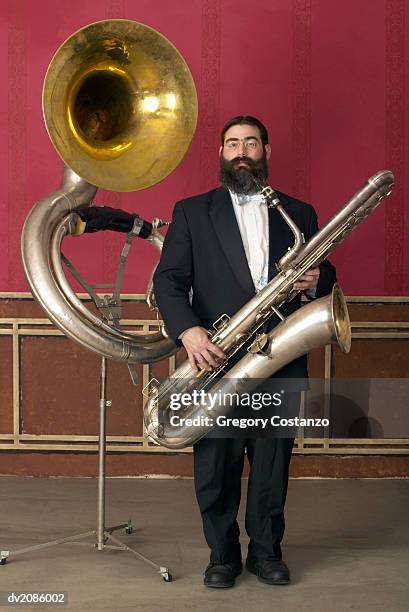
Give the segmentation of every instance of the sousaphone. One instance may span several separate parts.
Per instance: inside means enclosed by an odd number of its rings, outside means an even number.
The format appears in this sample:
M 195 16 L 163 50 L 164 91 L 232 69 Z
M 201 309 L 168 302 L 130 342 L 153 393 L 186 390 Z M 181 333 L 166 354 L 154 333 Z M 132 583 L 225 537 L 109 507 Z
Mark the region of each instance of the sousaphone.
M 69 337 L 101 355 L 120 361 L 150 363 L 164 358 L 176 350 L 175 344 L 162 333 L 131 335 L 113 327 L 89 311 L 77 297 L 65 277 L 61 262 L 61 244 L 65 236 L 73 232 L 72 213 L 90 205 L 98 187 L 123 192 L 145 189 L 159 182 L 174 170 L 186 154 L 195 131 L 197 119 L 197 98 L 194 83 L 188 67 L 176 48 L 163 36 L 148 26 L 130 20 L 107 20 L 91 24 L 76 32 L 62 44 L 51 61 L 45 79 L 43 93 L 43 109 L 46 126 L 52 143 L 65 164 L 61 187 L 33 206 L 24 224 L 21 243 L 23 265 L 31 290 L 52 321 Z M 159 251 L 164 238 L 155 228 L 149 240 Z

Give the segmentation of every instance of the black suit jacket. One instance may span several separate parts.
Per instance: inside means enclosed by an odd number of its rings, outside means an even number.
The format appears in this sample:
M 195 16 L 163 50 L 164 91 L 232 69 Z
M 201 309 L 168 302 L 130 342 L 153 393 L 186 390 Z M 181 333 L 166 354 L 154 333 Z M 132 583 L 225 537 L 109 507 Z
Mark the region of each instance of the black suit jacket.
M 160 261 L 153 279 L 156 299 L 170 336 L 175 341 L 184 330 L 197 325 L 211 329 L 213 324 L 222 314 L 233 315 L 256 294 L 230 195 L 227 189 L 220 187 L 209 192 L 178 202 L 174 208 L 173 219 L 166 236 Z M 292 233 L 278 211 L 269 208 L 269 281 L 277 274 L 275 264 L 295 241 Z M 311 206 L 277 191 L 280 200 L 288 213 L 303 233 L 306 241 L 317 231 L 317 215 Z M 320 297 L 329 293 L 336 279 L 335 270 L 328 260 L 320 264 L 320 276 L 315 297 Z M 276 376 L 301 378 L 307 376 L 306 357 L 301 357 L 282 369 Z M 301 306 L 301 294 L 280 309 L 285 317 Z M 273 316 L 268 328 L 275 326 L 280 320 Z M 189 290 L 193 288 L 193 304 L 189 304 Z

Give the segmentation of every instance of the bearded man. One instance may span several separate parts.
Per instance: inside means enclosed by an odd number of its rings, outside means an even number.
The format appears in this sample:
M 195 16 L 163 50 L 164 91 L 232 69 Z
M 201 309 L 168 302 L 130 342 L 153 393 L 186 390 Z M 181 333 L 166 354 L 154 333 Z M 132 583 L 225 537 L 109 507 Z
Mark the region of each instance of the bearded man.
M 261 186 L 267 185 L 268 162 L 271 152 L 266 127 L 256 117 L 239 116 L 230 120 L 222 129 L 219 153 L 221 186 L 207 193 L 189 198 L 176 204 L 154 280 L 155 296 L 170 337 L 185 347 L 192 368 L 212 369 L 225 355 L 209 338 L 208 331 L 222 314 L 233 315 L 277 274 L 275 264 L 293 244 L 293 234 L 278 212 L 269 207 L 259 194 Z M 289 468 L 294 438 L 226 438 L 204 437 L 194 445 L 194 469 L 196 494 L 202 518 L 204 534 L 210 550 L 210 562 L 204 574 L 204 586 L 218 588 L 231 587 L 242 570 L 242 559 L 237 518 L 241 492 L 241 479 L 246 451 L 250 467 L 248 486 L 245 527 L 250 539 L 245 567 L 263 582 L 274 585 L 289 584 L 290 572 L 282 559 L 281 543 L 284 533 L 284 507 L 287 489 Z M 319 267 L 309 270 L 294 284 L 294 289 L 305 292 L 309 298 L 320 297 L 330 292 L 336 279 L 334 267 L 325 260 Z M 317 230 L 317 216 L 311 206 L 277 191 L 280 201 L 307 241 Z M 307 381 L 306 355 L 287 365 L 275 377 Z M 307 383 L 300 382 L 297 389 L 288 394 L 287 401 L 290 411 L 298 410 L 301 390 Z M 301 306 L 301 293 L 281 308 L 283 316 L 289 315 Z M 274 316 L 267 325 L 269 330 L 280 321 Z M 190 303 L 189 295 L 191 288 L 194 295 Z

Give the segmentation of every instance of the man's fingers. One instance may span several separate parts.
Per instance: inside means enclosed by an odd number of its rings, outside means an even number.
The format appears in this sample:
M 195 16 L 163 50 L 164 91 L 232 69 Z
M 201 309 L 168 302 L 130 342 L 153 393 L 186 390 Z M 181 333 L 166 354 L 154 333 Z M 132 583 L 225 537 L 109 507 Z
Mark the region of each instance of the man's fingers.
M 209 371 L 212 369 L 211 365 L 207 362 L 205 357 L 202 354 L 198 353 L 199 354 L 195 354 L 195 357 L 197 364 L 199 368 L 204 370 Z
M 207 351 L 204 350 L 199 353 L 195 353 L 195 359 L 197 364 L 201 369 L 210 370 L 212 369 L 213 365 L 217 365 L 213 358 L 210 355 Z
M 211 342 L 205 329 L 199 327 L 195 327 L 188 330 L 182 337 L 182 342 L 187 352 L 191 368 L 196 372 L 198 367 L 202 369 L 209 370 L 218 366 L 217 359 L 223 359 L 227 356 L 221 351 L 221 349 Z
M 224 354 L 223 351 L 209 340 L 206 348 L 216 355 L 217 356 L 223 359 L 226 358 L 225 352 Z
M 195 357 L 192 352 L 188 352 L 188 358 L 191 368 L 195 371 L 197 371 L 196 360 L 195 362 Z
M 299 277 L 298 281 L 306 281 L 310 282 L 315 280 L 317 279 L 319 275 L 311 274 L 308 272 Z
M 205 350 L 202 352 L 202 356 L 209 365 L 213 367 L 217 367 L 217 365 L 218 365 L 216 361 L 209 351 Z
M 293 290 L 304 290 L 311 289 L 316 286 L 316 285 L 310 282 L 304 282 L 302 283 L 298 282 L 293 285 Z
M 320 275 L 320 269 L 318 268 L 313 268 L 308 270 L 297 280 L 315 279 L 319 277 Z
M 298 290 L 304 291 L 303 290 L 311 289 L 316 286 L 320 275 L 320 270 L 317 266 L 316 268 L 312 268 L 307 271 L 301 276 L 299 278 L 295 284 L 294 282 L 293 289 Z

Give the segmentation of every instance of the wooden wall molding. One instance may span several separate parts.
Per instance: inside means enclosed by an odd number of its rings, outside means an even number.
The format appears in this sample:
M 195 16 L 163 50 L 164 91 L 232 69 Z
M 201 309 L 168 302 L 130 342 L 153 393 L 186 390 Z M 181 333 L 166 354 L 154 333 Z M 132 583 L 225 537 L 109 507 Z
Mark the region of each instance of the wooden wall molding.
M 3 390 L 0 424 L 0 453 L 2 466 L 9 465 L 12 457 L 16 458 L 16 469 L 23 471 L 21 454 L 27 457 L 47 455 L 51 458 L 60 454 L 67 455 L 80 455 L 84 457 L 84 468 L 90 464 L 86 456 L 94 456 L 97 449 L 98 357 L 70 341 L 43 316 L 41 310 L 29 294 L 1 293 L 0 298 L 0 349 L 3 357 L 0 375 Z M 180 451 L 172 451 L 153 444 L 144 435 L 142 417 L 142 395 L 130 383 L 126 367 L 122 364 L 109 363 L 109 391 L 114 401 L 112 412 L 108 412 L 108 429 L 107 448 L 108 454 L 126 457 L 146 454 L 153 471 L 161 473 L 162 457 L 175 457 L 175 466 L 180 466 L 181 456 L 185 458 L 187 468 L 175 468 L 181 475 L 190 471 L 191 448 Z M 354 369 L 363 354 L 373 356 L 380 351 L 382 365 L 382 343 L 387 343 L 387 352 L 391 350 L 390 342 L 394 342 L 403 356 L 395 355 L 398 365 L 403 360 L 400 376 L 405 376 L 405 357 L 409 335 L 409 298 L 380 297 L 372 298 L 355 296 L 348 299 L 352 316 Z M 409 455 L 409 438 L 383 438 L 331 437 L 329 431 L 324 438 L 310 438 L 301 431 L 293 452 L 297 457 L 309 457 L 384 457 L 386 461 Z M 332 376 L 350 376 L 351 367 L 346 357 L 330 347 L 312 354 L 310 361 L 314 376 L 323 376 L 331 384 Z M 124 295 L 124 325 L 130 329 L 153 331 L 157 328 L 156 320 L 151 319 L 142 294 Z M 143 387 L 152 376 L 165 378 L 184 357 L 179 355 L 158 364 L 138 366 L 138 373 Z M 308 466 L 316 466 L 320 474 L 328 474 L 321 464 L 308 459 Z M 297 474 L 310 474 L 302 471 L 301 464 L 297 463 Z M 339 475 L 343 462 L 334 464 Z M 331 400 L 328 395 L 326 409 L 330 409 Z M 393 362 L 390 356 L 384 360 L 388 364 Z M 396 474 L 402 475 L 402 463 Z M 366 342 L 372 342 L 369 352 Z M 388 468 L 384 474 L 390 474 L 392 468 Z

